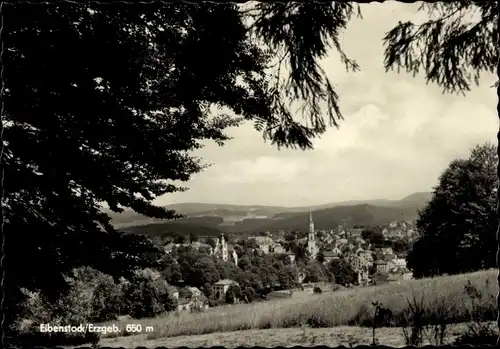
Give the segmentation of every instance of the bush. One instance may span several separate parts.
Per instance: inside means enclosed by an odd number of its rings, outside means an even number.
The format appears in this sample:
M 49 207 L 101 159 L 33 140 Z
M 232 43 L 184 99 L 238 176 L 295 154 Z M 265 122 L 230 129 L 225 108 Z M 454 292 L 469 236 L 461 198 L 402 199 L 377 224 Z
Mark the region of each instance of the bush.
M 468 325 L 468 331 L 456 339 L 454 344 L 459 345 L 496 345 L 498 337 L 497 330 L 491 327 L 491 324 L 484 324 L 480 322 L 486 319 L 496 316 L 496 308 L 488 307 L 488 304 L 496 301 L 494 295 L 482 292 L 468 280 L 466 285 L 464 287 L 464 294 L 468 297 L 471 304 L 471 308 L 470 315 L 472 323 Z M 489 282 L 487 279 L 484 286 L 489 286 Z
M 254 288 L 250 287 L 245 287 L 242 293 L 243 293 L 243 296 L 246 301 L 246 302 L 250 303 L 254 301 L 257 297 L 257 294 Z
M 458 337 L 454 342 L 455 345 L 489 345 L 496 346 L 498 335 L 497 331 L 489 325 L 485 325 L 477 323 L 472 323 L 474 324 L 469 325 L 468 331 L 464 334 Z
M 230 286 L 226 293 L 225 298 L 225 302 L 229 304 L 232 304 L 240 300 L 242 297 L 243 296 L 241 288 L 239 286 L 235 286 L 233 285 L 231 286 Z
M 316 294 L 321 294 L 322 292 L 321 288 L 316 286 L 315 288 L 314 286 L 313 293 Z
M 117 320 L 119 315 L 121 315 L 123 294 L 120 285 L 116 284 L 111 278 L 103 280 L 95 287 L 91 301 L 92 311 L 92 322 L 101 322 Z
M 176 304 L 168 292 L 166 283 L 162 280 L 153 280 L 149 277 L 142 275 L 135 275 L 130 283 L 124 286 L 124 296 L 128 313 L 131 316 L 136 319 L 146 318 L 150 318 L 165 312 L 174 310 L 176 308 Z
M 66 296 L 53 303 L 49 302 L 37 293 L 31 293 L 27 292 L 28 298 L 24 307 L 24 318 L 20 327 L 19 336 L 18 340 L 22 346 L 29 347 L 33 344 L 38 346 L 73 345 L 78 345 L 90 343 L 97 343 L 99 340 L 99 333 L 42 333 L 39 328 L 40 324 L 49 324 L 52 326 L 65 326 L 67 325 L 76 326 L 90 322 L 92 313 L 90 305 L 90 296 L 73 287 Z
M 69 292 L 54 302 L 48 300 L 38 293 L 22 290 L 26 297 L 24 304 L 22 304 L 23 312 L 19 325 L 20 333 L 19 338 L 25 346 L 31 346 L 30 343 L 47 346 L 62 345 L 78 345 L 90 343 L 97 343 L 99 339 L 99 333 L 40 333 L 38 325 L 43 324 L 49 324 L 55 326 L 77 325 L 112 320 L 116 320 L 119 314 L 122 295 L 120 286 L 114 282 L 111 276 L 102 273 L 88 267 L 84 267 L 73 270 L 73 274 L 66 279 L 69 285 Z

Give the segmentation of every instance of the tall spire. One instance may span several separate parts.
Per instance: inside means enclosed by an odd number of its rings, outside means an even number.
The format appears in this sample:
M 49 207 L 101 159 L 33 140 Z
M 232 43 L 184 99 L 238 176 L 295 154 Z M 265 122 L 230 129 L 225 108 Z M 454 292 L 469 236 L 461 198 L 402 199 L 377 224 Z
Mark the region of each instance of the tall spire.
M 314 234 L 314 223 L 312 217 L 312 213 L 310 210 L 309 221 L 309 235 Z

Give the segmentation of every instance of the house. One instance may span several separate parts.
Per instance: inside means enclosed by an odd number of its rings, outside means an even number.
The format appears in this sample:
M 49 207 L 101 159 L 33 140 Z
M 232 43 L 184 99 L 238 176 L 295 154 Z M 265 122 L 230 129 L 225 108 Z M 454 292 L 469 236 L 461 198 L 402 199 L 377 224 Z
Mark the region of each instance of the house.
M 179 299 L 196 297 L 197 296 L 201 295 L 201 291 L 198 288 L 194 287 L 190 287 L 186 286 L 178 289 L 179 297 L 178 296 Z
M 173 298 L 178 300 L 179 298 L 179 289 L 176 287 L 172 286 L 168 286 L 167 289 L 168 294 Z
M 296 258 L 294 253 L 290 251 L 285 253 L 288 258 L 289 258 L 291 264 L 292 262 L 292 265 L 295 261 L 295 257 Z
M 380 260 L 378 260 L 372 264 L 377 268 L 377 272 L 382 273 L 384 274 L 388 272 L 388 264 L 387 262 Z
M 168 244 L 164 246 L 164 250 L 166 254 L 170 254 L 175 246 L 175 244 L 171 243 Z
M 356 272 L 356 276 L 357 282 L 359 285 L 364 285 L 368 283 L 369 281 L 369 272 L 367 268 L 365 267 L 363 267 Z
M 360 256 L 354 255 L 351 259 L 351 264 L 355 272 L 356 271 L 357 272 L 364 268 L 368 268 L 368 267 L 370 264 L 365 258 Z
M 406 260 L 403 258 L 394 258 L 391 262 L 393 263 L 395 267 L 400 267 L 405 268 L 406 266 Z
M 250 237 L 254 239 L 256 239 L 255 240 L 259 247 L 265 254 L 269 254 L 272 246 L 274 245 L 274 242 L 271 237 L 267 236 L 258 236 L 256 237 Z
M 273 251 L 271 252 L 278 254 L 285 254 L 286 252 L 286 250 L 279 244 L 278 244 L 273 247 Z
M 136 274 L 141 275 L 145 277 L 149 278 L 152 280 L 159 280 L 157 279 L 161 278 L 161 273 L 154 269 L 146 268 L 136 272 Z
M 228 279 L 224 279 L 219 281 L 213 285 L 215 297 L 220 300 L 223 300 L 228 290 L 231 286 L 238 286 L 240 285 L 236 282 L 232 280 Z
M 372 265 L 373 261 L 373 258 L 372 253 L 370 250 L 358 249 L 357 253 L 356 254 L 361 257 L 365 259 L 368 263 L 370 265 Z
M 336 248 L 334 250 L 328 251 L 324 251 L 323 253 L 324 259 L 324 263 L 328 263 L 332 261 L 334 259 L 339 259 L 341 255 L 340 249 Z
M 394 254 L 392 248 L 390 247 L 385 247 L 381 248 L 381 253 L 385 255 L 390 255 Z
M 180 311 L 192 311 L 196 310 L 201 311 L 208 309 L 209 305 L 208 304 L 208 298 L 203 295 L 202 295 L 190 298 L 185 298 L 178 300 L 177 310 Z

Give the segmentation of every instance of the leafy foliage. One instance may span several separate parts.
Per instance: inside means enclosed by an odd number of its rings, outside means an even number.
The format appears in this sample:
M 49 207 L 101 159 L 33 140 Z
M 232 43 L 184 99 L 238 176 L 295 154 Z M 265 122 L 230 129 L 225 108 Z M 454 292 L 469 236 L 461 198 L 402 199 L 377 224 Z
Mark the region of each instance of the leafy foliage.
M 132 279 L 124 288 L 124 296 L 126 300 L 127 308 L 127 313 L 134 318 L 138 319 L 142 318 L 153 317 L 164 312 L 174 310 L 176 305 L 174 300 L 169 294 L 166 285 L 160 280 L 154 280 L 151 278 L 144 275 L 135 275 Z
M 495 229 L 497 224 L 496 209 L 496 194 L 498 181 L 496 175 L 497 154 L 493 145 L 487 144 L 473 148 L 469 159 L 453 161 L 441 176 L 431 201 L 421 213 L 417 222 L 417 228 L 422 235 L 414 245 L 407 258 L 408 266 L 413 272 L 415 277 L 420 277 L 438 275 L 445 273 L 454 274 L 474 271 L 495 266 L 496 242 Z
M 281 93 L 291 101 L 302 101 L 299 109 L 303 116 L 308 115 L 309 126 L 302 125 L 294 120 L 292 113 L 286 105 L 285 99 L 277 98 L 273 100 L 275 110 L 280 116 L 280 123 L 265 130 L 265 136 L 270 137 L 275 144 L 279 146 L 287 145 L 297 145 L 302 148 L 312 148 L 310 139 L 313 135 L 323 133 L 326 129 L 326 125 L 323 119 L 320 104 L 326 104 L 329 121 L 331 125 L 338 126 L 337 119 L 343 119 L 338 104 L 338 96 L 335 91 L 332 83 L 319 65 L 319 60 L 325 57 L 328 49 L 332 46 L 337 50 L 347 70 L 358 70 L 360 66 L 353 60 L 349 59 L 341 47 L 339 35 L 341 31 L 346 28 L 348 22 L 357 11 L 360 16 L 359 8 L 349 3 L 339 2 L 328 3 L 298 2 L 296 3 L 260 3 L 247 12 L 252 21 L 251 29 L 253 33 L 265 43 L 275 57 L 278 57 L 276 77 L 276 81 L 271 90 L 273 96 L 279 96 Z M 281 70 L 284 60 L 288 63 L 287 79 L 282 81 Z
M 415 75 L 423 71 L 428 82 L 436 83 L 447 92 L 460 92 L 469 91 L 472 84 L 479 84 L 481 72 L 494 72 L 498 61 L 498 56 L 496 47 L 497 29 L 496 19 L 498 14 L 497 3 L 493 1 L 482 2 L 466 0 L 465 1 L 426 3 L 421 5 L 419 10 L 428 13 L 431 19 L 419 25 L 410 22 L 400 23 L 387 34 L 384 39 L 385 49 L 385 70 L 397 69 L 398 71 L 402 68 Z
M 355 280 L 355 273 L 350 263 L 343 259 L 334 259 L 328 264 L 328 268 L 335 278 L 335 282 L 340 285 L 345 286 L 350 284 L 354 284 Z

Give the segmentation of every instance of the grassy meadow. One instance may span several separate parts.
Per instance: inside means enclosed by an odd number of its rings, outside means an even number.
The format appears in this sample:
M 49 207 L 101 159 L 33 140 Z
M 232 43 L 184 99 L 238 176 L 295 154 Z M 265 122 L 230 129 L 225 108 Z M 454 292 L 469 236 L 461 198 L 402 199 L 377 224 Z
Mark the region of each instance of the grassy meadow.
M 431 321 L 445 321 L 449 324 L 467 322 L 474 318 L 483 321 L 491 321 L 496 319 L 496 309 L 495 298 L 498 292 L 496 280 L 498 271 L 488 270 L 474 273 L 400 282 L 365 288 L 349 289 L 321 294 L 307 295 L 280 300 L 214 308 L 204 313 L 184 313 L 178 314 L 170 313 L 156 318 L 139 320 L 121 320 L 118 327 L 124 330 L 127 323 L 140 323 L 143 327 L 152 326 L 155 331 L 140 336 L 150 340 L 178 336 L 185 336 L 237 331 L 285 328 L 321 328 L 343 326 L 351 326 L 364 327 L 371 326 L 374 314 L 373 301 L 381 302 L 385 308 L 391 310 L 395 320 L 383 326 L 401 326 L 401 320 L 409 317 L 409 302 L 422 300 L 426 318 Z M 483 296 L 474 300 L 464 293 L 464 287 L 469 281 L 476 290 L 481 292 Z M 102 338 L 123 336 L 123 332 L 104 334 Z

